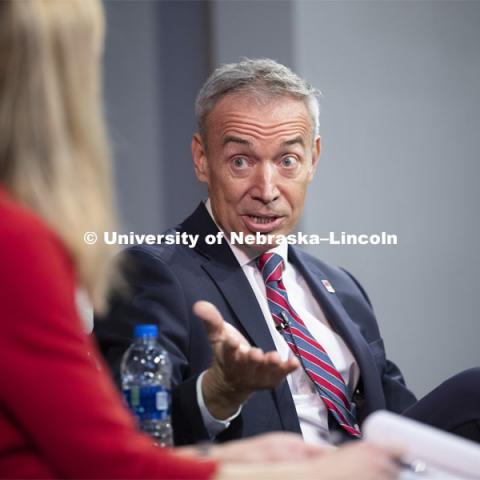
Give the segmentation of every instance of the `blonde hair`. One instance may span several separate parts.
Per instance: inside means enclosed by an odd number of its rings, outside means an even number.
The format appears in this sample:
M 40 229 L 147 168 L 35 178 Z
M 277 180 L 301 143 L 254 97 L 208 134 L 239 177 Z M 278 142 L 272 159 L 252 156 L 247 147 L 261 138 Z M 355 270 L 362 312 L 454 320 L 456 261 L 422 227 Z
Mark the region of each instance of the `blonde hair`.
M 84 232 L 99 232 L 116 230 L 112 190 L 110 156 L 101 107 L 101 78 L 100 65 L 104 32 L 104 19 L 101 3 L 96 0 L 10 0 L 0 2 L 0 181 L 18 201 L 35 211 L 62 239 L 75 264 L 78 283 L 86 289 L 95 308 L 101 311 L 104 306 L 111 275 L 110 269 L 112 256 L 111 248 L 100 242 L 88 246 L 84 241 Z

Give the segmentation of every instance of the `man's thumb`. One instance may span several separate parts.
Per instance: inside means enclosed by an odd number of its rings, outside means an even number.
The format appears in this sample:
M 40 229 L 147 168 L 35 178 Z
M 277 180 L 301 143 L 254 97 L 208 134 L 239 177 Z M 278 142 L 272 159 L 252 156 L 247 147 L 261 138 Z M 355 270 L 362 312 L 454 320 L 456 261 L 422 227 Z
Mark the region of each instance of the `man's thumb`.
M 211 343 L 217 341 L 222 334 L 224 330 L 224 321 L 220 313 L 216 307 L 209 302 L 205 301 L 197 301 L 193 306 L 193 313 L 203 320 L 204 323 L 207 330 L 208 337 Z

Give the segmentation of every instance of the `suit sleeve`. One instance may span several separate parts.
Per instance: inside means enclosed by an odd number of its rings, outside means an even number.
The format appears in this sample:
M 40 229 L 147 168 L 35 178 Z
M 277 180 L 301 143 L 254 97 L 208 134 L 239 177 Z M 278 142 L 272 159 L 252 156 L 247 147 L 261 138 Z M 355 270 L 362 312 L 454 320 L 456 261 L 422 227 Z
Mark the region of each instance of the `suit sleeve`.
M 189 444 L 210 439 L 203 423 L 196 395 L 196 381 L 201 371 L 192 372 L 192 355 L 190 342 L 192 337 L 205 334 L 199 321 L 192 325 L 192 313 L 184 294 L 184 288 L 164 261 L 142 247 L 134 247 L 126 251 L 124 259 L 128 291 L 122 295 L 118 295 L 111 301 L 111 309 L 106 317 L 95 321 L 95 333 L 101 350 L 110 367 L 117 384 L 120 384 L 120 366 L 122 355 L 132 341 L 134 326 L 139 323 L 156 323 L 159 328 L 159 340 L 170 354 L 173 366 L 172 383 L 172 419 L 175 441 L 177 445 Z M 209 350 L 202 358 L 210 358 Z M 209 342 L 196 342 L 207 346 Z
M 0 401 L 2 413 L 28 442 L 32 451 L 39 456 L 58 478 L 208 478 L 216 467 L 212 464 L 177 457 L 166 449 L 158 449 L 147 436 L 137 432 L 133 419 L 123 406 L 119 396 L 99 359 L 95 346 L 85 334 L 75 308 L 74 295 L 75 280 L 73 268 L 60 243 L 43 229 L 28 229 L 18 235 L 2 235 L 0 262 L 2 266 L 2 279 L 0 293 L 0 312 L 1 326 L 0 347 L 4 360 L 0 372 Z

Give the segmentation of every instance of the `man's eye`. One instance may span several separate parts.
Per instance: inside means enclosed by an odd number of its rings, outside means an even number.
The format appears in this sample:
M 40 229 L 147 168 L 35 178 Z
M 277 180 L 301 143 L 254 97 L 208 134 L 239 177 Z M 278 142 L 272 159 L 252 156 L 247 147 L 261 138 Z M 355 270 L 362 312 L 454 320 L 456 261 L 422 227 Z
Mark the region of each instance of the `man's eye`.
M 283 157 L 281 161 L 282 166 L 285 168 L 291 169 L 296 167 L 298 163 L 298 161 L 296 157 L 292 156 L 285 156 L 287 157 Z
M 232 161 L 232 166 L 236 169 L 244 169 L 248 167 L 248 160 L 244 157 L 235 157 Z

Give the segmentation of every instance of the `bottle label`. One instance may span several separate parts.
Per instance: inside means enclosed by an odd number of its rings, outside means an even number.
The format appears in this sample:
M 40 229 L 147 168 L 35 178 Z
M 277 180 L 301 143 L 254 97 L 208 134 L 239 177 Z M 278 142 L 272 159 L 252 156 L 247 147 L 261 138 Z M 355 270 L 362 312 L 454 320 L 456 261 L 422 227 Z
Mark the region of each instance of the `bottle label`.
M 130 410 L 138 417 L 140 421 L 147 420 L 166 420 L 170 415 L 170 391 L 162 386 L 145 386 L 139 387 L 133 386 L 133 387 L 123 389 L 124 397 Z

